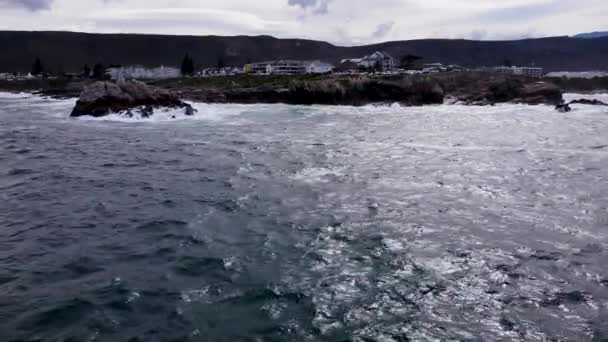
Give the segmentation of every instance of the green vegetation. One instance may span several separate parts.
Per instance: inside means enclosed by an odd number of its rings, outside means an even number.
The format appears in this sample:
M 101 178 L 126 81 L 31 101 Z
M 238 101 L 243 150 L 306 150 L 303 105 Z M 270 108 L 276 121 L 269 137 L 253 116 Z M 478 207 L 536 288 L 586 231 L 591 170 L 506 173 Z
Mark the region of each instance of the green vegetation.
M 226 64 L 224 59 L 221 55 L 218 59 L 217 66 L 217 68 L 222 68 L 226 67 Z
M 418 61 L 422 60 L 423 58 L 422 57 L 410 54 L 406 54 L 401 60 L 401 67 L 405 69 L 414 69 Z
M 188 88 L 211 89 L 250 88 L 258 88 L 262 87 L 271 88 L 288 88 L 291 81 L 299 80 L 308 80 L 323 79 L 329 77 L 322 75 L 311 75 L 289 76 L 276 75 L 266 76 L 242 75 L 236 76 L 215 77 L 203 78 L 188 78 L 161 80 L 152 80 L 147 83 L 170 89 L 181 89 Z
M 193 59 L 188 55 L 190 54 L 186 54 L 182 61 L 181 66 L 181 71 L 182 75 L 191 75 L 194 73 L 195 69 L 194 63 Z
M 87 78 L 91 76 L 91 69 L 88 64 L 85 64 L 83 68 L 83 77 Z
M 93 78 L 99 80 L 105 79 L 106 77 L 106 70 L 105 66 L 101 63 L 96 63 L 93 69 Z
M 44 68 L 42 63 L 39 57 L 36 57 L 35 61 L 32 67 L 32 72 L 31 70 L 32 75 L 38 75 L 43 73 L 44 72 Z

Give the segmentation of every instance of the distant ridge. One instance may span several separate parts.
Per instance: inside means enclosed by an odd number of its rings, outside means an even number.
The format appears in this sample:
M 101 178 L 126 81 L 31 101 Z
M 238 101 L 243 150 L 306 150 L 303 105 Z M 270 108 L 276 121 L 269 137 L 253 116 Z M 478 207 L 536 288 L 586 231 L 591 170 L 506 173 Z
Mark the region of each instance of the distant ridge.
M 574 37 L 577 38 L 592 39 L 597 38 L 608 37 L 608 31 L 598 31 L 594 32 L 588 33 L 583 33 L 575 35 Z
M 126 34 L 94 34 L 70 32 L 42 32 L 0 31 L 0 72 L 17 71 L 26 72 L 30 70 L 35 57 L 39 57 L 47 68 L 57 72 L 76 72 L 81 70 L 85 63 L 90 65 L 100 62 L 106 65 L 115 64 L 127 65 L 140 64 L 147 66 L 178 66 L 186 53 L 193 57 L 199 67 L 208 67 L 220 64 L 240 66 L 248 62 L 275 59 L 319 59 L 334 63 L 346 58 L 360 57 L 378 50 L 384 50 L 399 60 L 407 54 L 422 56 L 424 63 L 438 62 L 472 67 L 500 65 L 507 61 L 515 65 L 534 65 L 544 67 L 546 71 L 565 71 L 608 70 L 608 37 L 592 39 L 580 39 L 569 37 L 557 37 L 511 41 L 482 41 L 435 39 L 387 42 L 365 46 L 341 47 L 325 42 L 300 39 L 279 39 L 268 36 L 181 36 Z

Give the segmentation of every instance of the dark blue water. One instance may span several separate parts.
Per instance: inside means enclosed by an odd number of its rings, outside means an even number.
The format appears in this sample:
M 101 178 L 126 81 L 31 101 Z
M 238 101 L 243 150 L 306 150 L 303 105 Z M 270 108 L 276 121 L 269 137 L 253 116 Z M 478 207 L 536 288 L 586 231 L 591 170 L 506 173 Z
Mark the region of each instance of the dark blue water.
M 599 341 L 608 340 L 608 119 L 606 109 L 581 106 L 569 115 L 555 113 L 551 108 L 508 105 L 489 108 L 445 106 L 406 109 L 397 107 L 321 107 L 198 105 L 197 117 L 170 120 L 171 112 L 147 121 L 112 118 L 104 121 L 67 118 L 73 103 L 4 94 L 0 100 L 0 341 L 429 341 L 444 340 Z

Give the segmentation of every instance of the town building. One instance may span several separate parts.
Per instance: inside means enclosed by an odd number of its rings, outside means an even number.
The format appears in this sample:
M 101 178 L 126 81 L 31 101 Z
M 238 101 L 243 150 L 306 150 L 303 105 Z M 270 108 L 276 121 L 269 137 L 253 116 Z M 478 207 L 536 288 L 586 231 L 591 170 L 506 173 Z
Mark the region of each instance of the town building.
M 141 66 L 127 66 L 125 67 L 116 67 L 108 68 L 106 72 L 112 80 L 142 79 L 162 79 L 177 78 L 181 77 L 181 71 L 177 68 L 161 66 L 156 68 L 148 68 Z
M 545 77 L 563 78 L 574 79 L 590 79 L 597 78 L 608 77 L 608 72 L 604 71 L 589 71 L 577 72 L 561 71 L 559 72 L 550 72 L 545 75 Z
M 330 73 L 335 69 L 334 65 L 320 61 L 316 60 L 318 61 L 314 61 L 308 62 L 307 69 L 307 73 L 310 74 L 323 74 Z
M 26 74 L 18 73 L 0 73 L 0 80 L 13 81 L 20 81 L 36 79 L 43 78 L 57 78 L 55 77 L 50 77 L 42 75 L 39 75 L 35 76 L 30 73 Z
M 377 51 L 361 58 L 345 59 L 341 61 L 342 64 L 347 63 L 352 63 L 356 64 L 360 68 L 366 68 L 366 69 L 378 67 L 385 71 L 390 71 L 394 70 L 396 65 L 395 60 L 392 56 L 385 52 L 381 51 Z
M 231 76 L 243 74 L 243 70 L 241 68 L 233 67 L 225 67 L 221 68 L 207 68 L 195 73 L 193 76 L 196 77 L 204 77 L 202 78 L 211 77 Z
M 454 64 L 448 65 L 447 66 L 441 63 L 428 63 L 423 65 L 423 70 L 422 68 L 423 73 L 429 73 L 450 72 L 459 72 L 466 71 L 467 69 L 459 65 Z
M 273 61 L 267 61 L 269 62 L 264 62 L 252 63 L 245 65 L 243 70 L 245 74 L 258 75 L 268 75 L 272 74 L 273 69 L 272 66 Z
M 445 68 L 445 66 L 441 63 L 427 63 L 423 65 L 423 68 Z
M 504 66 L 500 66 L 493 69 L 493 70 L 498 73 L 518 75 L 537 78 L 542 78 L 543 74 L 543 69 L 538 67 L 518 67 L 514 66 L 510 67 Z
M 428 63 L 423 65 L 423 72 L 426 73 L 435 73 L 444 72 L 448 71 L 448 68 L 441 63 Z
M 301 61 L 289 60 L 280 60 L 275 62 L 271 64 L 272 71 L 271 73 L 275 75 L 299 75 L 307 73 L 307 67 L 306 62 Z
M 269 61 L 249 64 L 245 65 L 244 70 L 245 73 L 255 75 L 291 75 L 314 74 L 320 74 L 332 72 L 335 66 L 321 61 L 309 61 L 287 60 L 279 60 L 277 61 Z
M 447 66 L 448 71 L 457 72 L 462 72 L 467 71 L 467 68 L 464 67 L 459 65 L 453 64 Z

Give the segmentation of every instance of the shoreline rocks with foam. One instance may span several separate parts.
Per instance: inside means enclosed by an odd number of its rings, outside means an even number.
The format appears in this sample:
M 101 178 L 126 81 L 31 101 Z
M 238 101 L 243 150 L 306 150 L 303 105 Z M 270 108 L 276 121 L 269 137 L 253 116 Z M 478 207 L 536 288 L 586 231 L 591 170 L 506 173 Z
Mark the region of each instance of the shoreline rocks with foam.
M 138 81 L 103 82 L 99 81 L 91 84 L 85 87 L 80 96 L 70 116 L 72 117 L 87 116 L 99 117 L 114 113 L 123 113 L 127 115 L 139 114 L 143 117 L 148 117 L 154 114 L 154 109 L 165 108 L 184 108 L 184 115 L 193 115 L 195 110 L 192 106 L 186 103 L 173 93 L 167 90 L 150 86 Z

